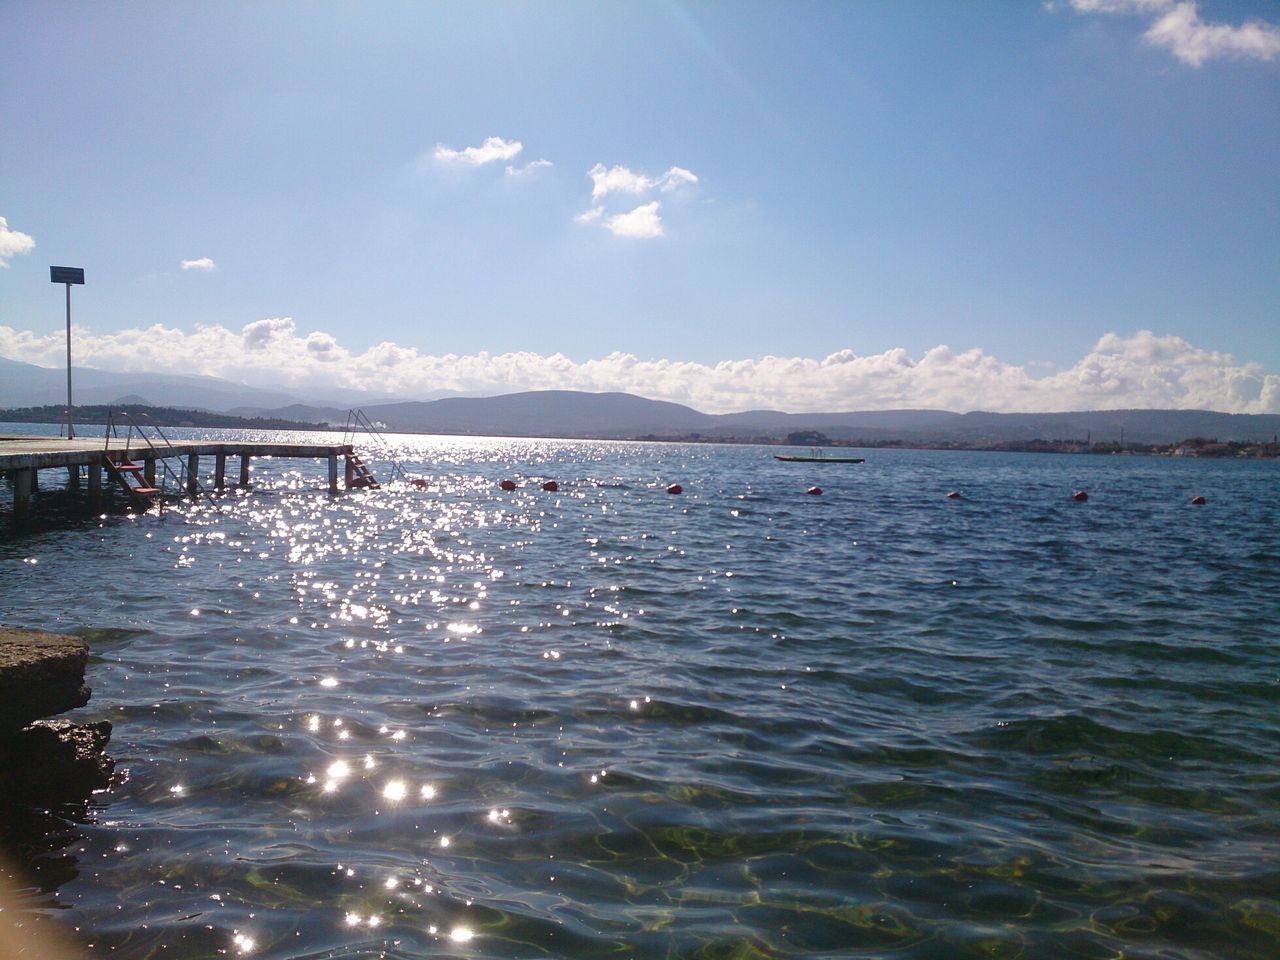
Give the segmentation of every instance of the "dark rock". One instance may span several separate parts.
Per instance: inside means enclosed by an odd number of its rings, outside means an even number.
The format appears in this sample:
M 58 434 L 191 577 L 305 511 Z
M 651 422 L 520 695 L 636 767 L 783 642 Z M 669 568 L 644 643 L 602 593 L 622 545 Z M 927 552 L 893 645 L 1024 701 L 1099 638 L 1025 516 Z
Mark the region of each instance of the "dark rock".
M 81 799 L 109 785 L 114 768 L 114 761 L 103 753 L 111 735 L 111 724 L 107 720 L 81 725 L 65 720 L 42 720 L 0 740 L 0 797 L 14 802 L 43 803 Z
M 88 644 L 81 639 L 64 635 L 0 627 L 0 736 L 24 727 L 33 721 L 82 706 L 88 702 L 91 692 L 84 682 L 84 673 L 88 657 Z

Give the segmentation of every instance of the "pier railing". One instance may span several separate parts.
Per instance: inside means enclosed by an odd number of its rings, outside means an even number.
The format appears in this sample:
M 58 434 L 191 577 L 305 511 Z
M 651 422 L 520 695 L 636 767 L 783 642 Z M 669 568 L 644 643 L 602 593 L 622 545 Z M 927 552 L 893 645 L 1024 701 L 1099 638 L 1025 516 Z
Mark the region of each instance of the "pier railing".
M 67 492 L 87 489 L 87 501 L 95 506 L 110 489 L 103 481 L 104 470 L 110 482 L 128 496 L 134 508 L 151 509 L 162 497 L 196 496 L 202 493 L 200 457 L 214 457 L 213 488 L 209 493 L 226 489 L 227 459 L 239 458 L 239 489 L 250 490 L 250 460 L 255 457 L 272 458 L 277 457 L 327 461 L 329 494 L 339 494 L 342 460 L 347 460 L 347 489 L 376 489 L 376 481 L 360 462 L 351 445 L 331 442 L 289 443 L 265 440 L 206 437 L 200 439 L 170 438 L 151 424 L 141 425 L 117 411 L 109 419 L 102 447 L 86 436 L 68 444 L 67 439 L 50 437 L 8 438 L 0 446 L 0 475 L 12 481 L 12 518 L 15 530 L 23 527 L 32 513 L 32 504 L 39 500 L 39 475 L 46 470 L 67 471 Z M 211 496 L 204 501 L 218 511 L 225 507 L 221 497 Z M 174 458 L 185 463 L 185 471 L 175 471 Z M 176 483 L 183 489 L 174 491 L 171 484 Z M 4 506 L 4 498 L 0 497 L 0 512 Z
M 138 422 L 126 411 L 108 411 L 104 440 L 104 458 L 111 464 L 110 445 L 111 438 L 120 439 L 116 422 L 117 416 L 127 424 L 125 443 L 126 453 L 132 445 L 135 434 L 155 456 L 146 459 L 159 462 L 163 471 L 160 480 L 160 489 L 154 494 L 161 505 L 168 494 L 168 481 L 172 479 L 180 497 L 184 492 L 190 496 L 195 497 L 205 492 L 197 475 L 189 473 L 186 464 L 182 462 L 176 472 L 169 464 L 170 457 L 178 455 L 172 442 L 158 424 L 146 424 L 163 444 L 163 448 L 157 445 Z M 130 490 L 131 496 L 136 496 L 136 490 L 122 481 L 123 485 Z
M 362 431 L 384 451 L 390 451 L 391 443 L 360 408 L 354 408 L 349 410 L 343 436 L 343 444 L 354 449 L 356 437 Z M 411 478 L 406 474 L 401 463 L 388 453 L 390 479 L 398 478 L 406 482 L 412 482 Z

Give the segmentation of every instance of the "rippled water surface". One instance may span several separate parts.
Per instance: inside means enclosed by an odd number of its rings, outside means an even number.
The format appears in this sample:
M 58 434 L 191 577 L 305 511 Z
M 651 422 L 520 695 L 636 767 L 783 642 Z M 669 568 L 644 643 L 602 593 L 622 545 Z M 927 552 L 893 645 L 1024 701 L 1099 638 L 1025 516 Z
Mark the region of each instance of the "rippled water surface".
M 89 718 L 110 718 L 122 782 L 102 796 L 62 854 L 57 917 L 97 957 L 1052 957 L 1273 958 L 1280 955 L 1280 480 L 1277 463 L 869 450 L 865 465 L 778 464 L 767 448 L 426 438 L 397 438 L 394 456 L 426 484 L 328 496 L 321 462 L 256 460 L 252 489 L 143 516 L 84 520 L 0 543 L 5 621 L 84 635 L 91 643 Z

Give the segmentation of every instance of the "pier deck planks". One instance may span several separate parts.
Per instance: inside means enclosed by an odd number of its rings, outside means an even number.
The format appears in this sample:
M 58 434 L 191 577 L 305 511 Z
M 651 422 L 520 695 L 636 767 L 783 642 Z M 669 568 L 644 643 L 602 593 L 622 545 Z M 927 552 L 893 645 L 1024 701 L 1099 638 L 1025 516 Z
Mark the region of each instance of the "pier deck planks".
M 204 440 L 196 441 L 176 441 L 169 445 L 150 446 L 135 439 L 131 443 L 120 437 L 105 442 L 101 439 L 22 437 L 0 437 L 0 470 L 37 469 L 99 464 L 105 451 L 123 455 L 130 459 L 167 459 L 190 455 L 263 456 L 313 459 L 344 455 L 352 451 L 351 445 L 342 444 L 309 444 Z

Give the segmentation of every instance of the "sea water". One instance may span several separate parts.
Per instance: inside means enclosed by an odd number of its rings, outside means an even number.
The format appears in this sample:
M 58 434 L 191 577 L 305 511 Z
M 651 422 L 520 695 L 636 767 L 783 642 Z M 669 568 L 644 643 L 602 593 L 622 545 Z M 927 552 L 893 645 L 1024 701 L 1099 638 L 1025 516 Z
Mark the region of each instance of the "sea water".
M 255 460 L 252 487 L 138 516 L 75 518 L 0 543 L 4 622 L 82 635 L 91 645 L 89 719 L 110 719 L 119 781 L 51 841 L 25 902 L 74 934 L 90 957 L 506 957 L 1265 958 L 1280 956 L 1280 476 L 1276 462 L 868 450 L 864 465 L 778 463 L 766 447 L 400 437 L 366 456 L 379 476 L 422 480 L 329 496 L 322 461 Z

